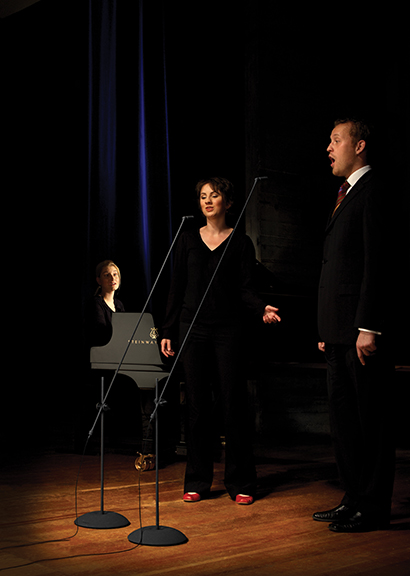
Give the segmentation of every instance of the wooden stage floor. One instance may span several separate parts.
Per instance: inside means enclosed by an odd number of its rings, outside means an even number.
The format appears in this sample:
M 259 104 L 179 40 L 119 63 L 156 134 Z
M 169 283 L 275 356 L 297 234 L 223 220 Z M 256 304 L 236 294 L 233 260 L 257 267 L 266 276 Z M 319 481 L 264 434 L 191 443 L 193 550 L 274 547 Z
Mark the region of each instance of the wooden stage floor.
M 1 473 L 0 572 L 8 576 L 72 576 L 191 575 L 200 576 L 223 575 L 248 576 L 252 575 L 303 576 L 410 576 L 410 516 L 409 507 L 410 485 L 410 450 L 397 450 L 397 469 L 391 530 L 352 535 L 331 533 L 327 524 L 312 521 L 313 511 L 330 508 L 339 503 L 341 495 L 337 481 L 331 446 L 300 446 L 273 449 L 257 448 L 259 486 L 257 499 L 252 506 L 237 506 L 225 493 L 223 483 L 223 463 L 216 463 L 212 498 L 198 503 L 183 503 L 181 499 L 185 462 L 178 461 L 160 469 L 160 524 L 181 530 L 189 542 L 175 546 L 140 546 L 130 543 L 127 537 L 140 527 L 138 475 L 134 467 L 134 455 L 108 454 L 105 459 L 105 510 L 121 513 L 132 523 L 128 527 L 104 530 L 79 528 L 77 534 L 74 521 L 78 515 L 100 509 L 100 460 L 98 455 L 85 455 L 79 478 L 77 514 L 75 508 L 75 486 L 81 455 L 46 453 L 4 466 Z M 155 525 L 155 471 L 141 473 L 141 521 L 143 527 Z

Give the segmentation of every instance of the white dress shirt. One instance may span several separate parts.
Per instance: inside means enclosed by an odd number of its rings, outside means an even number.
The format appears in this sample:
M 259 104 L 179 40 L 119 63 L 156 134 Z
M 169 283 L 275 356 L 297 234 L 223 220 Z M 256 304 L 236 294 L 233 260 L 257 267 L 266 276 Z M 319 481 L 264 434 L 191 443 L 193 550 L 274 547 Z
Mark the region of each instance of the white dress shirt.
M 350 192 L 353 187 L 362 176 L 366 173 L 371 170 L 371 166 L 370 165 L 366 165 L 352 173 L 347 179 L 347 181 L 350 185 L 346 193 L 346 195 Z M 377 332 L 375 331 L 362 328 L 359 328 L 360 331 L 365 332 L 372 333 L 377 335 L 381 335 L 381 332 Z

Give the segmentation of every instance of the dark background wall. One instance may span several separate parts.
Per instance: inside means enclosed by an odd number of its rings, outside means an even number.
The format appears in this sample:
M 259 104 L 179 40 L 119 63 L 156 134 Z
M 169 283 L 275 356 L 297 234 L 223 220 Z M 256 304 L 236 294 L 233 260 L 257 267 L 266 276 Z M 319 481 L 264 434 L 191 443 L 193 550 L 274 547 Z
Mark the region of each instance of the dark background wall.
M 389 179 L 388 202 L 395 207 L 394 245 L 394 302 L 384 303 L 397 321 L 396 364 L 409 364 L 406 324 L 409 248 L 408 192 L 409 188 L 408 137 L 409 121 L 408 62 L 397 14 L 372 15 L 350 14 L 323 14 L 313 9 L 279 8 L 275 2 L 146 3 L 145 36 L 162 39 L 167 68 L 171 204 L 165 199 L 163 185 L 156 182 L 150 193 L 170 211 L 173 229 L 184 214 L 196 213 L 193 191 L 197 179 L 219 173 L 235 182 L 240 207 L 256 176 L 267 175 L 270 179 L 257 187 L 243 224 L 253 239 L 259 256 L 262 289 L 283 312 L 281 331 L 267 337 L 268 347 L 276 362 L 321 361 L 316 351 L 315 292 L 321 249 L 321 232 L 329 206 L 333 203 L 338 183 L 330 174 L 326 151 L 334 117 L 348 113 L 364 113 L 378 124 L 382 146 L 379 169 Z M 73 423 L 85 378 L 81 330 L 84 300 L 93 292 L 93 267 L 102 258 L 97 237 L 89 238 L 89 222 L 95 213 L 88 196 L 88 100 L 89 92 L 88 41 L 89 21 L 88 4 L 82 0 L 54 2 L 44 0 L 0 20 L 1 45 L 3 173 L 3 271 L 6 299 L 4 319 L 7 343 L 3 367 L 11 376 L 3 377 L 6 404 L 15 427 L 5 429 L 9 437 L 23 428 L 33 438 L 48 436 Z M 138 28 L 138 3 L 117 3 L 118 179 L 122 204 L 116 212 L 116 240 L 110 255 L 120 263 L 124 278 L 122 297 L 129 312 L 140 309 L 146 297 L 146 283 L 141 277 L 136 233 L 129 199 L 135 192 L 135 136 L 130 129 L 135 115 L 135 40 Z M 160 220 L 151 241 L 156 247 L 152 276 L 169 247 L 169 232 Z M 157 294 L 159 324 L 168 280 L 168 269 Z M 149 114 L 155 127 L 156 93 L 150 95 Z M 151 69 L 148 52 L 145 69 Z M 157 152 L 152 144 L 153 163 Z

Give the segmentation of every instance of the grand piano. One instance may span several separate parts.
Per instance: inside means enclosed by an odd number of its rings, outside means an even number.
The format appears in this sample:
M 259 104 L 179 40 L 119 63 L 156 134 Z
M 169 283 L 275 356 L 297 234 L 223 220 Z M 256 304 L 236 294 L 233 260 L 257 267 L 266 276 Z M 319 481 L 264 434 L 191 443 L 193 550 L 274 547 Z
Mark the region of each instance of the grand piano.
M 140 317 L 140 313 L 117 313 L 112 315 L 112 337 L 106 345 L 91 348 L 90 355 L 91 368 L 101 370 L 117 370 L 119 364 L 129 343 L 129 347 L 118 373 L 126 375 L 133 379 L 140 389 L 153 389 L 156 385 L 156 381 L 168 377 L 169 371 L 167 366 L 163 364 L 159 350 L 158 331 L 155 327 L 152 315 L 148 313 L 143 314 L 138 329 L 133 336 L 133 333 Z

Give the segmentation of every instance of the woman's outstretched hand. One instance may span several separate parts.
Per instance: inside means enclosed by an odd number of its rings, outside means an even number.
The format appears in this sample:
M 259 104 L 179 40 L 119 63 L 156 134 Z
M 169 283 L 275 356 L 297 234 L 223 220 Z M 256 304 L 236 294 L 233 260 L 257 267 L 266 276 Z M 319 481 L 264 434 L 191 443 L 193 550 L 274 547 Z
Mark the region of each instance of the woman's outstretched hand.
M 271 306 L 267 305 L 264 312 L 263 319 L 264 323 L 268 324 L 272 323 L 276 323 L 281 321 L 280 317 L 277 313 L 279 309 Z

